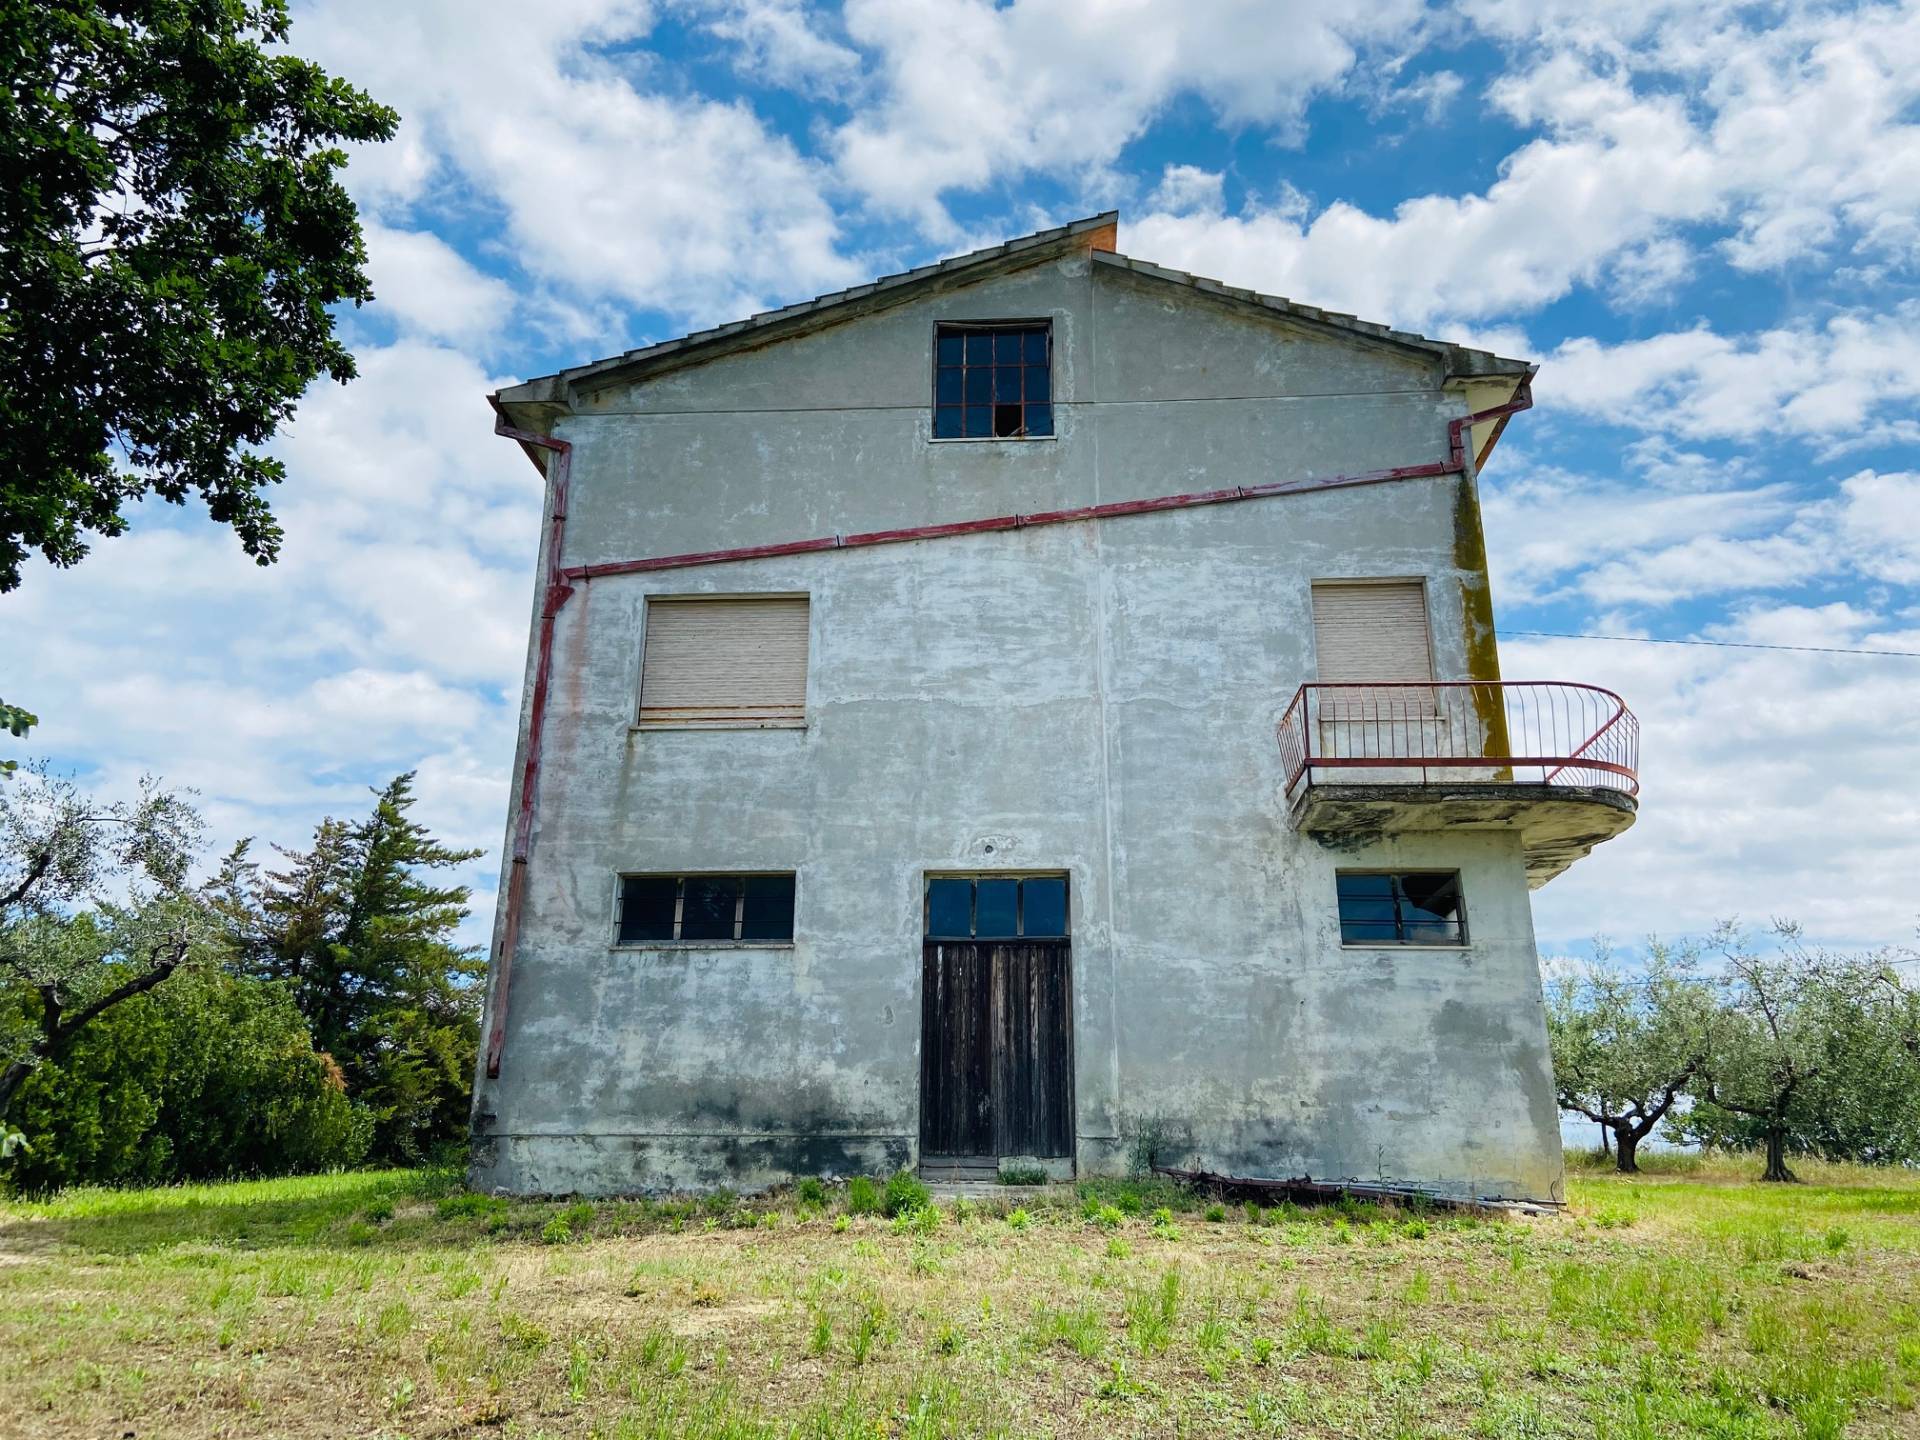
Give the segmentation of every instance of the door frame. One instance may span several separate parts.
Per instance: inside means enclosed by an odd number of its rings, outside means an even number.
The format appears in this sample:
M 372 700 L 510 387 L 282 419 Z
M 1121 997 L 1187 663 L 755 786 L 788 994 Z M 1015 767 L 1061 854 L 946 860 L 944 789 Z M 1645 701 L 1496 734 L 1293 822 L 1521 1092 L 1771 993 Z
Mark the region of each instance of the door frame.
M 916 1151 L 922 1164 L 926 1163 L 928 1003 L 926 959 L 928 945 L 936 940 L 985 945 L 1054 944 L 1064 946 L 1065 982 L 1064 1011 L 1059 1032 L 1065 1051 L 1063 1067 L 1067 1149 L 1065 1156 L 1026 1157 L 1057 1166 L 1064 1160 L 1069 1178 L 1077 1172 L 1078 1130 L 1077 1087 L 1077 1017 L 1075 1012 L 1074 913 L 1074 883 L 1070 866 L 986 868 L 975 866 L 928 868 L 918 871 L 920 1009 L 919 1060 L 916 1090 Z M 1057 879 L 1064 883 L 1064 935 L 987 937 L 930 936 L 931 882 L 944 879 L 973 880 Z M 990 1072 L 999 1075 L 999 1047 L 990 1056 Z M 989 1031 L 998 1033 L 990 1018 Z

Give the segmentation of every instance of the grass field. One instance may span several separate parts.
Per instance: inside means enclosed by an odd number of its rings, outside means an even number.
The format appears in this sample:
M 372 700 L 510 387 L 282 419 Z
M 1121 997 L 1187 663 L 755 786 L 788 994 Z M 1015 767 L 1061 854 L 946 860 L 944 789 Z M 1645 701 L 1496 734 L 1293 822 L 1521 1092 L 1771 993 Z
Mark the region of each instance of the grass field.
M 1222 1209 L 1166 1189 L 1106 1184 L 1007 1206 L 944 1206 L 894 1220 L 849 1212 L 847 1187 L 733 1203 L 507 1203 L 464 1193 L 450 1174 L 383 1172 L 142 1191 L 72 1193 L 46 1203 L 0 1202 L 0 1436 L 451 1435 L 668 1437 L 1046 1435 L 1818 1437 L 1920 1435 L 1920 1176 L 1810 1165 L 1799 1187 L 1757 1186 L 1745 1158 L 1632 1180 L 1576 1171 L 1566 1216 L 1502 1221 L 1347 1206 L 1313 1211 Z

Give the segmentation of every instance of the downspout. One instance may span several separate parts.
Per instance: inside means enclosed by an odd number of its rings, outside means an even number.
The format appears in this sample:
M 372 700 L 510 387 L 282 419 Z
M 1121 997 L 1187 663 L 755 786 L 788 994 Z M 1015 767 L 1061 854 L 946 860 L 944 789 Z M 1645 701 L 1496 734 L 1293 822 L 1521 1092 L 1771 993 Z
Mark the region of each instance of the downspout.
M 486 1078 L 497 1079 L 500 1072 L 511 980 L 533 838 L 545 714 L 548 697 L 556 616 L 574 591 L 561 565 L 570 479 L 571 443 L 511 427 L 491 396 L 496 413 L 495 434 L 518 441 L 548 482 L 549 500 L 543 572 L 546 581 L 542 597 L 536 659 L 516 817 L 512 837 L 503 922 L 495 965 L 485 1066 Z M 536 450 L 546 450 L 553 459 L 545 465 L 536 457 Z

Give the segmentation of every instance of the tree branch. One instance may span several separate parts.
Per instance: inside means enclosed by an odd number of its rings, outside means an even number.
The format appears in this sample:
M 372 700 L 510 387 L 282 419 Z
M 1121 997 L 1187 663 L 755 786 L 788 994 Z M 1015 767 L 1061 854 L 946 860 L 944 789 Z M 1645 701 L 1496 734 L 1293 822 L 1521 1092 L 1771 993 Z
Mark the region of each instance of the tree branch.
M 189 948 L 189 940 L 183 935 L 170 942 L 170 953 L 164 958 L 152 959 L 149 968 L 57 1023 L 35 1050 L 43 1058 L 50 1056 L 88 1023 L 102 1013 L 125 1000 L 154 989 L 168 978 L 184 961 Z M 155 946 L 154 956 L 160 956 L 169 946 Z
M 52 865 L 52 849 L 44 849 L 34 858 L 25 875 L 12 891 L 0 898 L 0 910 L 10 909 L 24 899 Z

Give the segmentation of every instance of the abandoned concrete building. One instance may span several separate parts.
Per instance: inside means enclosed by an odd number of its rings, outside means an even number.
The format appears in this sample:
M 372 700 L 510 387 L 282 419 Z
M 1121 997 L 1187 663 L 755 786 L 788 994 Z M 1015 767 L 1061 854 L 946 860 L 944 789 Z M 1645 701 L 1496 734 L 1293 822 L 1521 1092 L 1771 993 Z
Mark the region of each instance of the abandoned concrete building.
M 808 1174 L 981 1173 L 1015 1158 L 1060 1176 L 1120 1173 L 1140 1157 L 1237 1176 L 1387 1182 L 1458 1195 L 1559 1200 L 1563 1166 L 1528 894 L 1632 823 L 1637 724 L 1617 696 L 1576 682 L 1501 680 L 1475 479 L 1511 417 L 1528 407 L 1532 366 L 1126 258 L 1112 213 L 512 387 L 494 397 L 499 426 L 545 473 L 547 506 L 475 1108 L 473 1181 L 501 1191 L 602 1193 L 765 1186 Z

